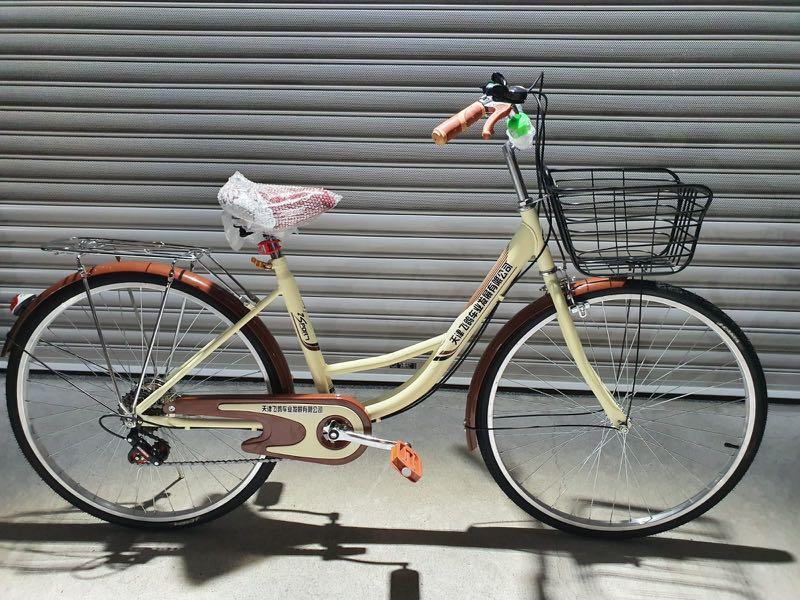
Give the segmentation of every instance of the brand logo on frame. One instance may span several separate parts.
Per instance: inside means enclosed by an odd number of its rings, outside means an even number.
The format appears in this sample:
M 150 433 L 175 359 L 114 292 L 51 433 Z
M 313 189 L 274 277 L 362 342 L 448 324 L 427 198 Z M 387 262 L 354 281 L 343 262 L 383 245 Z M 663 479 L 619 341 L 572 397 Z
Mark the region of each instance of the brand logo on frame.
M 293 320 L 293 324 L 303 346 L 310 350 L 319 350 L 319 344 L 311 341 L 311 335 L 309 329 L 309 323 L 305 312 L 299 313 L 292 313 Z
M 499 267 L 494 275 L 486 284 L 483 290 L 476 294 L 475 298 L 466 314 L 455 330 L 451 335 L 449 339 L 453 346 L 450 350 L 444 351 L 437 355 L 434 360 L 445 360 L 451 357 L 456 351 L 468 332 L 472 329 L 475 324 L 480 322 L 479 318 L 482 314 L 501 288 L 503 284 L 513 271 L 514 267 L 510 264 L 506 262 Z
M 293 405 L 271 404 L 263 404 L 261 408 L 261 413 L 280 414 L 294 413 L 309 414 L 319 414 L 323 413 L 323 407 L 318 405 Z

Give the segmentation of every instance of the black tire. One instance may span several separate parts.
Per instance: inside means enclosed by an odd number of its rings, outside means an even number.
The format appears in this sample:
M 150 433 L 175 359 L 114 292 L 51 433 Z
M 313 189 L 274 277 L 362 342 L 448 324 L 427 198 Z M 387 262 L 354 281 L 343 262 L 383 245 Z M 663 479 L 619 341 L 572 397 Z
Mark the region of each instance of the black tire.
M 40 304 L 29 317 L 15 339 L 10 351 L 6 381 L 7 406 L 12 429 L 20 449 L 42 480 L 62 498 L 79 509 L 102 520 L 120 525 L 141 529 L 173 529 L 193 526 L 208 522 L 223 516 L 243 503 L 261 487 L 273 470 L 275 463 L 263 463 L 248 485 L 224 504 L 200 516 L 172 521 L 150 522 L 126 518 L 103 511 L 87 503 L 67 489 L 52 476 L 37 458 L 23 429 L 18 408 L 17 391 L 17 381 L 22 351 L 39 322 L 54 309 L 73 296 L 85 293 L 82 282 L 78 281 L 58 291 Z M 258 338 L 248 325 L 241 330 L 252 345 L 268 374 L 272 393 L 289 393 L 282 386 L 276 370 L 267 352 L 259 343 Z M 164 284 L 166 278 L 146 273 L 115 273 L 92 278 L 92 287 L 118 283 L 147 283 Z M 201 300 L 234 322 L 239 318 L 212 297 L 203 294 L 194 288 L 175 279 L 172 287 Z
M 476 416 L 477 437 L 483 459 L 493 477 L 503 492 L 523 510 L 538 520 L 551 526 L 574 534 L 607 539 L 631 538 L 655 534 L 678 527 L 700 516 L 721 501 L 739 482 L 752 462 L 762 439 L 767 417 L 767 389 L 761 364 L 750 342 L 737 324 L 721 310 L 706 300 L 686 290 L 660 282 L 628 281 L 624 287 L 590 293 L 582 296 L 581 300 L 633 293 L 644 293 L 679 302 L 701 313 L 725 330 L 743 355 L 753 380 L 755 395 L 755 408 L 754 427 L 750 441 L 738 466 L 721 488 L 689 512 L 668 522 L 633 531 L 599 531 L 566 523 L 547 514 L 533 506 L 507 480 L 492 450 L 488 428 L 489 418 L 489 399 L 494 382 L 506 356 L 529 330 L 555 313 L 555 309 L 552 305 L 536 314 L 516 330 L 501 347 L 490 366 L 479 393 Z

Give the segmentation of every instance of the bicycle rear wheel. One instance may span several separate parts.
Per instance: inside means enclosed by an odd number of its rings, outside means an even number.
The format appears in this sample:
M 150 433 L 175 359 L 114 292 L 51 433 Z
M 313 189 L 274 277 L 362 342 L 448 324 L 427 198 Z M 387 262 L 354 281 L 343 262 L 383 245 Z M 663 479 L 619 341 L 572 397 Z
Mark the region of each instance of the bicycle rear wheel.
M 630 281 L 624 287 L 587 294 L 578 300 L 583 303 L 574 319 L 590 361 L 619 404 L 630 415 L 631 427 L 626 433 L 613 428 L 580 375 L 563 342 L 552 306 L 531 318 L 504 343 L 490 367 L 480 393 L 476 426 L 482 457 L 501 488 L 525 511 L 550 525 L 573 532 L 608 537 L 648 535 L 676 527 L 702 514 L 725 496 L 743 476 L 760 443 L 766 420 L 766 389 L 762 369 L 749 341 L 729 316 L 695 294 L 661 283 Z
M 81 280 L 61 289 L 37 307 L 15 339 L 9 359 L 7 401 L 12 428 L 23 453 L 45 482 L 71 504 L 104 520 L 137 527 L 179 527 L 212 520 L 242 503 L 264 483 L 275 464 L 256 462 L 259 457 L 241 451 L 240 442 L 254 435 L 251 431 L 202 429 L 146 428 L 142 430 L 165 441 L 171 448 L 165 464 L 131 464 L 127 458 L 132 445 L 124 439 L 130 430 L 120 416 L 119 402 L 130 407 L 144 367 L 143 397 L 200 348 L 239 319 L 214 298 L 176 279 L 168 289 L 166 277 L 145 273 L 117 273 L 91 278 L 92 309 Z M 167 395 L 185 393 L 253 392 L 284 393 L 271 359 L 251 327 L 245 326 L 214 354 L 187 374 Z M 164 312 L 149 362 L 144 364 L 165 291 Z M 111 375 L 107 368 L 106 349 L 113 368 Z M 158 414 L 158 402 L 151 410 Z

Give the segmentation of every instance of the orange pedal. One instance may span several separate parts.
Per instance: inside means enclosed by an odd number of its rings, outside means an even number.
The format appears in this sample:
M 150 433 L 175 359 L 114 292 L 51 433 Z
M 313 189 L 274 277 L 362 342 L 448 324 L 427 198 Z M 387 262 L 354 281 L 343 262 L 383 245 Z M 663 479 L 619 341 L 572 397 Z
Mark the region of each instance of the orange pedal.
M 393 467 L 404 477 L 412 482 L 416 482 L 420 480 L 423 473 L 422 462 L 419 456 L 408 443 L 397 441 L 391 450 L 390 462 Z

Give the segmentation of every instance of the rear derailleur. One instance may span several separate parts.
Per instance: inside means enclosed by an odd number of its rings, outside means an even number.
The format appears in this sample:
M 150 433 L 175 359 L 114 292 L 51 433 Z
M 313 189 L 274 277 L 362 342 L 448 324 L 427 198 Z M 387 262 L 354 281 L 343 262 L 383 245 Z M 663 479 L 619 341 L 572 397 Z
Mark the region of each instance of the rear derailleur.
M 170 445 L 164 440 L 156 436 L 141 429 L 136 428 L 132 428 L 126 437 L 126 439 L 132 446 L 128 454 L 128 461 L 132 464 L 140 465 L 151 464 L 155 466 L 161 466 L 167 459 L 170 452 Z M 150 440 L 145 439 L 147 436 Z

